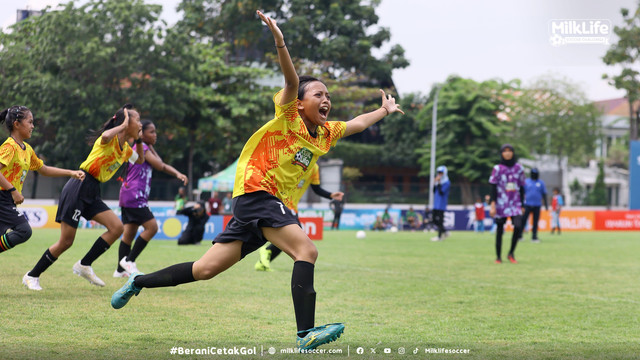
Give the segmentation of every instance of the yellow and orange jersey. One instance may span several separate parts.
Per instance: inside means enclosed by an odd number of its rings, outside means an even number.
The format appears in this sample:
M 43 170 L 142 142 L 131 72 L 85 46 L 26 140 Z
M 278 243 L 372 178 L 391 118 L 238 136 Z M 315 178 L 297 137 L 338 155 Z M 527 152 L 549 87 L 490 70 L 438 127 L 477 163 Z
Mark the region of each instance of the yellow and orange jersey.
M 80 165 L 80 169 L 85 171 L 101 182 L 107 182 L 116 172 L 133 154 L 133 149 L 126 141 L 122 149 L 120 147 L 118 137 L 114 136 L 112 140 L 106 144 L 102 144 L 102 135 L 95 142 L 89 155 L 85 161 Z
M 297 214 L 298 210 L 298 204 L 301 198 L 306 191 L 310 185 L 320 185 L 320 180 L 319 167 L 317 163 L 315 163 L 311 171 L 307 171 L 306 176 L 301 179 L 298 184 L 295 191 L 292 195 L 292 200 L 294 205 L 292 208 Z
M 318 128 L 316 137 L 311 136 L 297 110 L 297 99 L 280 107 L 279 102 L 282 95 L 282 89 L 273 98 L 275 105 L 275 118 L 268 122 L 252 135 L 245 145 L 239 158 L 234 187 L 233 197 L 257 191 L 265 191 L 281 199 L 286 207 L 295 209 L 302 194 L 297 197 L 298 186 L 302 180 L 309 178 L 319 156 L 326 154 L 344 134 L 346 129 L 346 123 L 339 121 L 327 121 L 324 126 Z
M 42 160 L 38 158 L 31 146 L 25 142 L 23 142 L 25 146 L 24 151 L 20 146 L 11 136 L 0 147 L 0 163 L 4 165 L 2 169 L 2 173 L 7 180 L 19 191 L 22 192 L 23 185 L 29 170 L 39 170 L 44 164 Z M 3 191 L 9 189 L 4 189 L 0 187 Z

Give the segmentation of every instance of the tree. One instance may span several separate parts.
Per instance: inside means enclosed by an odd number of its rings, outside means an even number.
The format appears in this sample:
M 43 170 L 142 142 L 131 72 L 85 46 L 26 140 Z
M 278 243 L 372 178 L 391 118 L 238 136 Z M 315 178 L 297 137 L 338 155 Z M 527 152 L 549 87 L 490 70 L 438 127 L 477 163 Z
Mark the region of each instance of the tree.
M 405 167 L 418 167 L 419 154 L 414 150 L 425 143 L 427 136 L 430 132 L 420 127 L 421 121 L 420 114 L 425 114 L 421 112 L 427 103 L 426 97 L 420 94 L 407 94 L 399 100 L 401 107 L 404 111 L 406 115 L 396 114 L 386 117 L 379 127 L 384 139 L 380 161 L 386 164 Z
M 600 137 L 601 128 L 599 112 L 578 87 L 565 79 L 544 78 L 537 81 L 532 85 L 514 94 L 514 102 L 512 106 L 516 142 L 521 144 L 534 154 L 551 154 L 557 156 L 559 169 L 563 157 L 567 156 L 571 164 L 583 163 L 594 154 L 597 141 Z
M 206 171 L 227 165 L 235 160 L 248 136 L 269 118 L 273 110 L 270 101 L 272 92 L 256 82 L 270 72 L 263 69 L 229 65 L 224 60 L 228 51 L 225 45 L 214 46 L 201 42 L 178 26 L 168 29 L 156 21 L 162 7 L 144 4 L 141 0 L 124 0 L 104 1 L 94 0 L 80 7 L 71 2 L 61 10 L 30 18 L 15 25 L 12 34 L 0 34 L 0 72 L 9 86 L 0 87 L 0 94 L 6 102 L 31 105 L 39 121 L 33 144 L 39 154 L 44 153 L 48 164 L 76 169 L 91 148 L 82 141 L 90 128 L 97 128 L 125 103 L 133 103 L 145 118 L 152 118 L 158 128 L 164 161 L 173 163 L 193 181 Z
M 602 77 L 610 80 L 610 84 L 614 86 L 618 89 L 626 90 L 629 107 L 630 140 L 638 140 L 638 134 L 640 123 L 640 106 L 633 107 L 640 99 L 640 73 L 636 70 L 638 62 L 640 61 L 640 5 L 631 16 L 629 10 L 625 8 L 620 9 L 624 24 L 622 27 L 617 26 L 613 29 L 619 39 L 617 43 L 613 43 L 603 58 L 604 63 L 611 66 L 618 65 L 622 67 L 620 74 L 612 76 L 605 74 Z
M 229 60 L 247 62 L 255 61 L 262 62 L 269 60 L 266 54 L 272 54 L 273 44 L 270 35 L 254 14 L 256 9 L 262 9 L 269 12 L 274 16 L 283 32 L 292 57 L 307 60 L 321 65 L 324 71 L 334 77 L 339 78 L 343 72 L 357 72 L 366 76 L 365 81 L 375 87 L 392 87 L 391 73 L 394 69 L 403 68 L 410 65 L 404 56 L 404 49 L 398 45 L 391 46 L 389 51 L 377 59 L 372 53 L 390 40 L 390 31 L 386 28 L 376 27 L 379 18 L 374 12 L 380 1 L 376 0 L 363 4 L 358 0 L 333 0 L 327 1 L 305 0 L 256 0 L 252 1 L 228 0 L 183 0 L 178 9 L 185 12 L 185 26 L 200 36 L 209 38 L 215 43 L 230 43 L 230 55 Z M 272 61 L 271 65 L 278 65 Z
M 463 204 L 471 204 L 479 195 L 471 192 L 471 183 L 486 182 L 493 167 L 499 159 L 499 149 L 511 133 L 511 123 L 499 119 L 497 114 L 505 110 L 505 102 L 509 94 L 510 85 L 494 80 L 487 81 L 480 83 L 452 75 L 441 86 L 438 97 L 436 164 L 448 166 L 449 175 L 453 182 L 461 185 Z M 427 105 L 420 111 L 417 117 L 423 128 L 430 128 L 436 87 L 431 90 Z M 428 175 L 430 170 L 430 141 L 416 149 L 420 155 L 421 175 Z M 517 148 L 516 153 L 521 156 L 525 155 L 524 150 L 517 144 L 512 144 Z
M 608 199 L 606 186 L 604 181 L 605 175 L 604 168 L 604 164 L 602 160 L 598 164 L 598 169 L 599 169 L 594 186 L 590 193 L 588 195 L 588 205 L 592 205 L 603 206 L 608 205 Z
M 37 152 L 43 154 L 48 164 L 69 168 L 77 168 L 90 149 L 83 140 L 89 128 L 97 128 L 125 103 L 130 102 L 137 105 L 144 116 L 149 109 L 136 103 L 137 95 L 145 91 L 149 80 L 147 76 L 155 63 L 155 41 L 162 29 L 155 24 L 162 7 L 154 5 L 146 5 L 140 0 L 116 0 L 107 2 L 95 1 L 76 8 L 72 1 L 59 11 L 47 11 L 41 16 L 31 17 L 14 25 L 11 33 L 0 33 L 0 73 L 6 86 L 0 87 L 0 96 L 5 102 L 25 104 L 33 108 L 38 120 L 37 132 L 32 142 Z

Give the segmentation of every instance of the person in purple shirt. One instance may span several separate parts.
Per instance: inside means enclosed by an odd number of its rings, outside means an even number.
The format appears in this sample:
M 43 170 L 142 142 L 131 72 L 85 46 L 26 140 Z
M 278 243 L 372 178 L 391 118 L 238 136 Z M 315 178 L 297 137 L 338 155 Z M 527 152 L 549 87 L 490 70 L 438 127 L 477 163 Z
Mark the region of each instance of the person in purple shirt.
M 517 243 L 522 233 L 523 221 L 522 212 L 523 214 L 524 190 L 525 181 L 524 168 L 517 161 L 514 149 L 510 144 L 506 144 L 501 147 L 501 162 L 494 166 L 489 181 L 492 186 L 490 207 L 490 215 L 495 218 L 495 222 L 497 226 L 496 235 L 496 253 L 497 257 L 495 263 L 499 264 L 502 263 L 501 257 L 502 237 L 504 232 L 504 228 L 507 218 L 511 218 L 512 223 L 514 227 L 511 246 L 508 256 L 509 261 L 513 263 L 517 263 L 514 254 Z
M 119 202 L 124 230 L 118 253 L 118 267 L 112 276 L 117 277 L 127 277 L 132 273 L 138 271 L 135 260 L 158 230 L 157 222 L 149 208 L 148 203 L 152 173 L 152 169 L 163 171 L 178 178 L 185 186 L 188 182 L 188 178 L 173 167 L 164 163 L 154 148 L 157 139 L 156 126 L 149 120 L 143 120 L 142 125 L 142 134 L 140 138 L 143 142 L 143 148 L 145 161 L 141 164 L 128 163 L 120 191 Z M 131 245 L 140 225 L 144 229 L 137 238 L 132 250 Z

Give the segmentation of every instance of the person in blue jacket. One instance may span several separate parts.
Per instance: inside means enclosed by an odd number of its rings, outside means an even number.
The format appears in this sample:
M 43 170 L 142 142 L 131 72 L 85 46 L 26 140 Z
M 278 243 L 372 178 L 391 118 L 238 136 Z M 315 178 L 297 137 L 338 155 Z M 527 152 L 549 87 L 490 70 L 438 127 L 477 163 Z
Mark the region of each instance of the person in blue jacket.
M 532 242 L 539 243 L 540 241 L 537 235 L 538 225 L 542 203 L 544 202 L 545 210 L 548 210 L 548 205 L 546 197 L 547 193 L 544 181 L 539 179 L 539 170 L 536 168 L 532 168 L 530 172 L 530 178 L 525 179 L 524 219 L 524 223 L 528 223 L 529 215 L 533 214 L 532 233 Z
M 438 236 L 432 238 L 431 241 L 441 241 L 448 236 L 448 232 L 444 229 L 444 216 L 448 203 L 448 198 L 451 184 L 448 176 L 448 172 L 446 166 L 442 165 L 436 169 L 437 174 L 434 179 L 434 185 L 433 189 L 434 197 L 434 203 L 432 213 L 433 217 L 433 221 L 438 230 Z

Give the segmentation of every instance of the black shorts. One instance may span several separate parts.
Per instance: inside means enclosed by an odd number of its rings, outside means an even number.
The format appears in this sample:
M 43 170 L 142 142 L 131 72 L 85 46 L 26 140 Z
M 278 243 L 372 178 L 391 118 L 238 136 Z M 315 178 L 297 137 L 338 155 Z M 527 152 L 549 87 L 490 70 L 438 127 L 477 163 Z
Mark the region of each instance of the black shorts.
M 100 182 L 92 176 L 85 172 L 85 178 L 83 181 L 73 178 L 69 179 L 65 185 L 61 193 L 55 221 L 59 223 L 64 222 L 72 227 L 77 228 L 81 216 L 88 220 L 100 213 L 111 209 L 101 200 Z
M 154 218 L 153 214 L 148 207 L 138 208 L 133 208 L 121 207 L 121 216 L 123 224 L 134 224 L 141 225 L 146 222 Z
M 243 242 L 241 253 L 241 258 L 263 246 L 267 241 L 262 233 L 261 228 L 266 227 L 278 228 L 293 224 L 300 224 L 296 213 L 285 206 L 281 200 L 263 190 L 258 192 L 248 193 L 237 197 L 233 199 L 232 207 L 233 217 L 226 226 L 225 230 L 214 239 L 212 243 L 226 243 L 238 240 Z
M 4 234 L 7 230 L 25 222 L 28 223 L 28 219 L 21 213 L 17 209 L 12 197 L 11 192 L 2 190 L 0 193 L 0 235 Z

